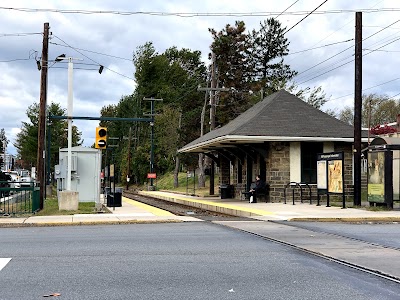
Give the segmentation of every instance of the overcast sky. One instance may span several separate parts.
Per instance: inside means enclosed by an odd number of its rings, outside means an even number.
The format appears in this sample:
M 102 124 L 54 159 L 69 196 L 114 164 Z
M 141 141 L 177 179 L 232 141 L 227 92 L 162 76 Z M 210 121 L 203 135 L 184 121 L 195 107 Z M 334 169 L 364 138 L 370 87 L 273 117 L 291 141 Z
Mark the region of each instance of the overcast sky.
M 73 78 L 73 116 L 99 117 L 101 106 L 118 103 L 122 96 L 131 94 L 135 89 L 134 68 L 131 59 L 136 48 L 151 40 L 159 53 L 172 46 L 201 51 L 205 63 L 210 64 L 207 58 L 212 40 L 208 28 L 220 30 L 227 24 L 233 24 L 237 20 L 243 20 L 248 30 L 258 28 L 261 21 L 289 9 L 277 18 L 290 31 L 286 35 L 290 43 L 290 53 L 301 52 L 287 56 L 286 62 L 300 74 L 294 80 L 302 88 L 321 86 L 331 100 L 322 108 L 340 110 L 345 106 L 352 106 L 354 101 L 354 60 L 355 10 L 363 11 L 363 83 L 363 93 L 378 93 L 399 99 L 400 87 L 400 57 L 399 53 L 400 37 L 400 2 L 396 0 L 329 0 L 303 21 L 304 17 L 325 1 L 298 0 L 264 1 L 246 0 L 191 1 L 175 0 L 144 1 L 104 0 L 83 1 L 69 0 L 38 1 L 2 0 L 0 10 L 0 128 L 4 128 L 10 143 L 6 152 L 16 154 L 13 143 L 23 121 L 27 121 L 26 112 L 29 105 L 39 101 L 40 75 L 35 61 L 41 58 L 43 23 L 49 22 L 51 34 L 49 49 L 49 62 L 61 54 L 75 58 Z M 48 73 L 48 102 L 54 101 L 67 109 L 67 64 L 55 63 L 51 68 Z M 92 146 L 98 121 L 73 121 L 83 133 L 84 146 Z M 192 13 L 191 17 L 182 17 L 175 13 Z M 99 64 L 106 66 L 103 73 L 98 73 Z M 22 11 L 14 8 L 28 8 L 32 10 Z M 114 11 L 115 13 L 99 13 Z

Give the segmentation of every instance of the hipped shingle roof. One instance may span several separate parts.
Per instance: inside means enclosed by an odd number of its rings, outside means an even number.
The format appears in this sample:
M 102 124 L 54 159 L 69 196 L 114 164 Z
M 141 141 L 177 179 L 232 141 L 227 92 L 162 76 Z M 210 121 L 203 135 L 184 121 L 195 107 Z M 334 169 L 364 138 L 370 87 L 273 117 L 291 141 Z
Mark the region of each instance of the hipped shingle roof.
M 267 97 L 224 126 L 212 131 L 184 146 L 179 152 L 196 152 L 201 151 L 210 146 L 226 142 L 234 142 L 238 143 L 247 142 L 282 141 L 302 141 L 306 140 L 313 141 L 342 141 L 351 142 L 354 136 L 354 127 L 343 122 L 323 112 L 284 90 L 281 90 Z

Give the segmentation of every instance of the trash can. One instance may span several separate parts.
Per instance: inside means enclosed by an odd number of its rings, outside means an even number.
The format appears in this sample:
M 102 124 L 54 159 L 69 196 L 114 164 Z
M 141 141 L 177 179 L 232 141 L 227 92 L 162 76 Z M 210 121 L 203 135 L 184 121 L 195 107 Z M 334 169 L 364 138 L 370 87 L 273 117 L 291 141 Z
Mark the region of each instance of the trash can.
M 107 207 L 113 207 L 114 205 L 114 195 L 109 193 L 109 194 L 106 195 L 107 205 Z
M 123 188 L 115 188 L 114 199 L 114 206 L 117 207 L 121 207 L 122 205 L 122 196 Z
M 232 190 L 233 186 L 232 185 L 222 184 L 220 187 L 220 193 L 221 199 L 233 198 L 232 197 Z

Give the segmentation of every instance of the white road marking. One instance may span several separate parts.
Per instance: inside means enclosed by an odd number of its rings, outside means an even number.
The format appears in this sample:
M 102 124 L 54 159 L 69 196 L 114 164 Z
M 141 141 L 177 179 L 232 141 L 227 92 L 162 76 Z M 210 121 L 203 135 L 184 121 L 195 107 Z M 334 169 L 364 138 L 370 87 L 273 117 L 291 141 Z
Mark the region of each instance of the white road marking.
M 7 265 L 12 258 L 0 258 L 0 271 Z

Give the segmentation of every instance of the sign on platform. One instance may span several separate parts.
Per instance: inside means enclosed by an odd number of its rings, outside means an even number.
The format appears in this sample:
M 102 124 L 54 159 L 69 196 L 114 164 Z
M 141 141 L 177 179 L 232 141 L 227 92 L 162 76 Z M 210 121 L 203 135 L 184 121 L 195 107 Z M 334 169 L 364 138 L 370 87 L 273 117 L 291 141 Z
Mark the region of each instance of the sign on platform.
M 148 179 L 156 179 L 157 178 L 156 173 L 148 173 L 147 176 Z

